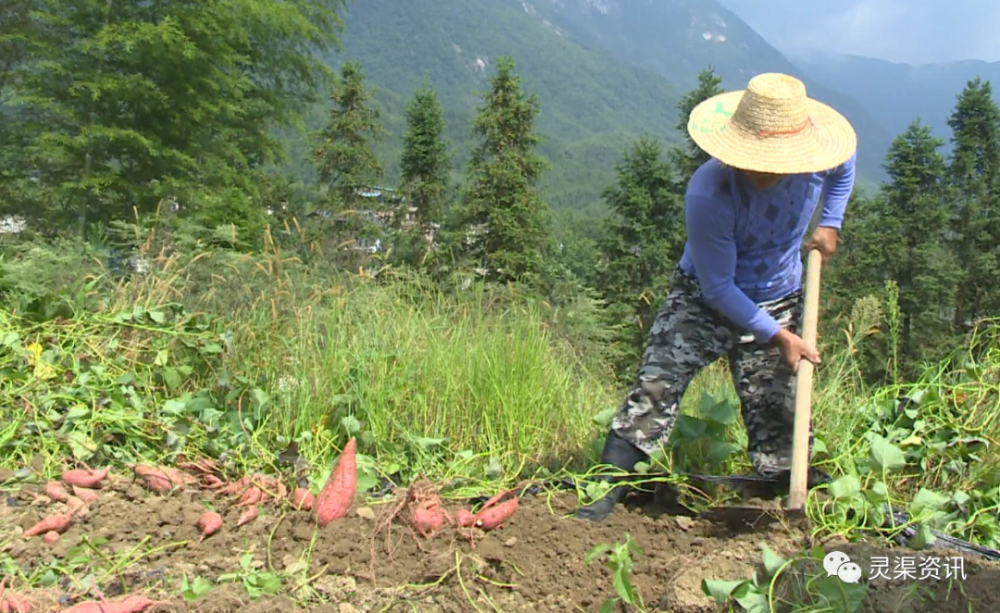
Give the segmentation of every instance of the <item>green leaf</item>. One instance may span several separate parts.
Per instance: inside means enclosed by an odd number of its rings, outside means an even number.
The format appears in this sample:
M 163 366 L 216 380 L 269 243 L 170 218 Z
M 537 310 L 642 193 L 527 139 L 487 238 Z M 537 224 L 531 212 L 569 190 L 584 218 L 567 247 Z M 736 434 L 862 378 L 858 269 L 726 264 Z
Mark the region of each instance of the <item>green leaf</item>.
M 68 434 L 67 441 L 71 449 L 73 456 L 77 459 L 86 462 L 93 456 L 97 449 L 97 445 L 89 435 L 79 430 L 74 430 Z
M 720 464 L 732 454 L 740 450 L 739 446 L 733 443 L 715 440 L 710 443 L 706 461 L 713 464 Z
M 913 518 L 926 514 L 933 515 L 940 511 L 948 502 L 948 497 L 938 492 L 921 487 L 915 495 L 909 505 L 909 510 Z
M 784 564 L 785 564 L 786 560 L 777 554 L 764 543 L 762 546 L 762 552 L 763 562 L 769 577 L 773 577 Z
M 885 439 L 879 435 L 873 433 L 871 437 L 871 454 L 876 466 L 887 472 L 902 469 L 906 464 L 905 454 L 900 448 L 890 443 Z
M 84 419 L 90 414 L 90 408 L 83 406 L 76 406 L 67 411 L 65 418 L 65 422 L 72 422 Z
M 617 407 L 611 407 L 599 412 L 592 417 L 594 423 L 602 427 L 608 427 L 612 421 L 613 417 L 619 410 Z
M 932 532 L 930 527 L 925 522 L 920 522 L 916 524 L 915 537 L 911 540 L 910 545 L 914 550 L 921 550 L 930 547 L 935 543 L 936 539 Z
M 607 598 L 602 604 L 599 610 L 599 613 L 614 613 L 617 600 L 613 598 Z
M 858 495 L 861 491 L 861 487 L 859 479 L 853 475 L 843 475 L 832 482 L 829 489 L 830 493 L 837 499 L 849 499 Z
M 676 429 L 678 433 L 683 439 L 690 440 L 697 440 L 702 439 L 706 431 L 708 425 L 704 420 L 688 415 L 681 415 L 677 418 L 676 425 Z
M 622 600 L 629 604 L 634 604 L 637 602 L 635 596 L 634 589 L 626 572 L 615 572 L 613 575 L 613 582 L 616 592 Z
M 165 383 L 170 390 L 175 391 L 181 387 L 182 383 L 182 377 L 175 368 L 163 368 L 162 375 Z
M 812 459 L 816 459 L 822 454 L 827 452 L 827 448 L 824 441 L 818 437 L 814 437 L 812 448 L 811 457 Z
M 885 483 L 881 481 L 875 481 L 870 490 L 865 492 L 867 500 L 872 503 L 881 503 L 888 502 L 889 499 L 889 495 L 887 487 Z
M 739 413 L 738 409 L 738 405 L 732 402 L 727 397 L 717 401 L 714 395 L 703 391 L 699 408 L 699 414 L 706 419 L 723 425 L 727 425 L 734 422 Z
M 597 545 L 589 551 L 584 560 L 585 565 L 590 564 L 593 559 L 611 549 L 610 544 L 602 543 Z
M 156 324 L 161 325 L 165 323 L 166 319 L 166 315 L 161 311 L 156 310 L 152 311 L 149 311 L 148 314 L 151 320 Z
M 701 587 L 704 594 L 712 598 L 719 604 L 726 604 L 739 587 L 750 584 L 747 580 L 717 580 L 703 579 L 701 583 Z
M 348 437 L 355 437 L 361 430 L 361 422 L 351 415 L 347 415 L 340 420 L 341 426 L 347 433 Z

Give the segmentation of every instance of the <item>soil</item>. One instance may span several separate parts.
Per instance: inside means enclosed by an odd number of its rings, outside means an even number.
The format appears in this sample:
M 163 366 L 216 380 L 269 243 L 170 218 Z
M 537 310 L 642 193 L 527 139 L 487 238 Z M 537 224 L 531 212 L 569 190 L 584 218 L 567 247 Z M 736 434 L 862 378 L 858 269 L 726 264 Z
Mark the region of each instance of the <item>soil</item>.
M 595 545 L 621 543 L 627 533 L 645 552 L 632 557 L 631 580 L 650 612 L 709 613 L 728 610 L 702 593 L 702 579 L 744 580 L 761 571 L 761 547 L 765 544 L 780 555 L 794 556 L 818 544 L 830 552 L 835 545 L 867 570 L 871 556 L 921 555 L 900 548 L 880 549 L 864 544 L 810 542 L 808 525 L 776 514 L 729 514 L 730 521 L 700 519 L 677 514 L 650 500 L 635 508 L 622 507 L 601 523 L 573 519 L 576 496 L 563 492 L 522 497 L 514 517 L 488 534 L 478 530 L 471 544 L 466 529 L 445 528 L 426 539 L 417 536 L 398 519 L 387 539 L 381 533 L 373 547 L 371 535 L 390 502 L 356 500 L 348 515 L 318 530 L 308 512 L 271 504 L 262 507 L 259 518 L 239 528 L 235 524 L 241 511 L 224 499 L 213 502 L 225 519 L 222 530 L 201 542 L 195 523 L 213 495 L 191 490 L 166 496 L 150 493 L 125 478 L 102 490 L 54 544 L 45 544 L 40 535 L 24 540 L 23 531 L 45 516 L 66 510 L 66 504 L 49 502 L 38 485 L 9 492 L 6 504 L 0 504 L 0 569 L 13 559 L 27 575 L 57 564 L 85 563 L 70 580 L 61 580 L 45 590 L 18 591 L 32 599 L 35 611 L 56 611 L 80 599 L 95 599 L 94 581 L 101 596 L 113 600 L 125 592 L 143 592 L 161 604 L 146 611 L 249 613 L 307 611 L 344 613 L 421 611 L 430 613 L 507 612 L 597 612 L 605 599 L 615 596 L 612 574 L 603 556 L 586 565 L 583 560 Z M 965 581 L 874 580 L 859 612 L 937 612 L 1000 611 L 1000 564 L 972 556 L 964 558 Z M 241 582 L 219 583 L 199 599 L 188 601 L 180 596 L 181 579 L 200 576 L 214 581 L 225 573 L 238 573 L 243 554 L 251 554 L 255 569 L 291 572 L 280 595 L 251 598 Z M 97 554 L 81 544 L 87 539 L 108 539 Z M 460 506 L 451 500 L 442 501 L 453 514 Z M 290 595 L 314 604 L 295 604 Z

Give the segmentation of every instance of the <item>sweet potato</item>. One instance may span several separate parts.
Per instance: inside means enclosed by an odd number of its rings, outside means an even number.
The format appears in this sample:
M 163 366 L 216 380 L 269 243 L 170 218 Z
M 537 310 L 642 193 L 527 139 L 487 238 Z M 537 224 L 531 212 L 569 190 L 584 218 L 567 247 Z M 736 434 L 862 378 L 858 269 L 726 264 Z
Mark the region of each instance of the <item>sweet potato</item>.
M 218 531 L 223 526 L 223 519 L 219 513 L 210 511 L 202 514 L 196 523 L 196 527 L 200 529 L 202 533 L 199 542 Z
M 313 506 L 315 498 L 311 491 L 305 488 L 296 488 L 293 493 L 292 504 L 293 502 L 293 508 L 301 510 L 310 511 Z
M 41 520 L 31 527 L 26 530 L 23 535 L 26 539 L 39 534 L 43 534 L 52 531 L 61 533 L 67 529 L 71 523 L 76 510 L 72 510 L 66 513 L 58 514 L 53 515 Z
M 411 510 L 409 521 L 410 525 L 422 536 L 426 536 L 440 529 L 443 525 L 445 518 L 444 514 L 440 508 L 430 503 L 427 503 L 414 506 Z
M 89 503 L 97 500 L 98 496 L 97 492 L 91 489 L 79 487 L 74 485 L 72 488 L 74 495 L 85 503 Z
M 54 531 L 47 531 L 43 536 L 43 542 L 47 544 L 53 544 L 59 540 L 60 536 L 59 532 Z
M 232 495 L 241 492 L 252 483 L 250 477 L 241 477 L 241 478 L 220 488 L 218 493 L 221 495 Z
M 468 510 L 463 508 L 456 511 L 456 521 L 460 527 L 470 527 L 474 525 L 476 521 L 475 516 Z
M 171 468 L 163 466 L 152 466 L 144 464 L 137 464 L 132 467 L 137 476 L 143 479 L 148 489 L 161 493 L 169 492 L 175 489 L 183 490 L 186 485 L 192 485 L 198 483 L 196 478 Z
M 63 611 L 62 613 L 142 613 L 148 608 L 156 603 L 145 596 L 139 595 L 131 595 L 121 600 L 115 601 L 91 602 L 85 602 L 79 603 Z
M 9 592 L 8 594 L 0 598 L 0 613 L 32 613 L 32 607 L 23 597 Z
M 345 446 L 337 460 L 324 487 L 316 498 L 314 506 L 318 526 L 322 528 L 334 520 L 343 517 L 347 512 L 353 503 L 357 486 L 356 440 L 353 436 Z
M 246 507 L 255 505 L 261 501 L 263 493 L 256 485 L 246 490 L 239 500 L 237 506 L 240 507 Z
M 66 503 L 70 511 L 74 513 L 80 510 L 87 505 L 85 502 L 79 498 L 75 496 L 69 496 Z
M 13 592 L 6 589 L 6 584 L 7 578 L 0 581 L 0 613 L 32 613 L 32 607 L 25 598 Z
M 475 517 L 475 525 L 480 528 L 487 531 L 496 528 L 512 516 L 516 510 L 519 498 L 515 496 L 510 499 L 480 511 Z
M 61 482 L 57 481 L 51 481 L 47 483 L 45 493 L 54 502 L 64 502 L 69 498 L 69 494 L 63 486 Z
M 259 515 L 258 506 L 252 505 L 246 508 L 240 515 L 236 523 L 237 527 L 247 524 L 256 519 Z
M 62 473 L 62 481 L 66 484 L 71 486 L 75 485 L 81 487 L 92 489 L 100 489 L 102 486 L 102 482 L 107 476 L 110 469 L 107 467 L 101 470 L 81 469 L 66 470 Z

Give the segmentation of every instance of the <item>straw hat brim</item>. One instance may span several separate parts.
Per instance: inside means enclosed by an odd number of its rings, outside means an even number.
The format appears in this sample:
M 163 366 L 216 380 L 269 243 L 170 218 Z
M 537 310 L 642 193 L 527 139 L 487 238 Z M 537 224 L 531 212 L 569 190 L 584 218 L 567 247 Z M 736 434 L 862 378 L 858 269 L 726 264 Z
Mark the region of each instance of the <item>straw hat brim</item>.
M 836 167 L 849 159 L 857 149 L 857 138 L 855 130 L 846 118 L 830 106 L 810 98 L 805 100 L 811 122 L 797 133 L 764 137 L 750 133 L 730 120 L 737 108 L 745 90 L 739 90 L 716 95 L 697 105 L 690 114 L 687 129 L 694 142 L 708 154 L 729 166 L 744 170 L 777 174 L 792 174 L 818 172 Z

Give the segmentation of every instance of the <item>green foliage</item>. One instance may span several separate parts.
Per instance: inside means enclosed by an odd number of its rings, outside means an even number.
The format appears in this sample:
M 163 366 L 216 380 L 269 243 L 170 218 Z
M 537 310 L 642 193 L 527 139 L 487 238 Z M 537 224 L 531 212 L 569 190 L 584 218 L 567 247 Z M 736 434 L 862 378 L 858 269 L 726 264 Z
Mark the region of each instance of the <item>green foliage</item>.
M 823 569 L 823 561 L 826 554 L 820 546 L 791 559 L 786 559 L 774 552 L 766 545 L 762 545 L 762 573 L 759 578 L 757 571 L 748 580 L 703 580 L 701 586 L 703 593 L 722 605 L 734 600 L 746 613 L 775 613 L 779 611 L 794 610 L 822 611 L 828 613 L 853 613 L 860 610 L 869 589 L 868 583 L 860 582 L 852 584 L 841 581 L 836 575 L 829 576 Z
M 614 215 L 605 221 L 606 229 L 600 248 L 603 257 L 597 272 L 597 283 L 616 318 L 628 324 L 621 341 L 630 349 L 627 362 L 617 367 L 624 372 L 632 371 L 644 347 L 651 324 L 662 303 L 670 277 L 682 254 L 684 243 L 684 221 L 683 200 L 668 163 L 662 160 L 662 151 L 659 142 L 644 136 L 637 141 L 617 165 L 617 182 L 602 193 Z
M 993 99 L 991 84 L 978 78 L 969 81 L 960 95 L 948 123 L 952 130 L 953 153 L 949 170 L 950 182 L 957 190 L 956 212 L 952 228 L 954 239 L 951 244 L 964 273 L 958 286 L 955 314 L 955 325 L 962 326 L 1000 308 L 1000 290 L 993 284 L 983 284 L 979 280 L 995 277 L 1000 271 L 1000 253 L 995 238 L 1000 230 L 997 216 L 1000 206 L 997 191 L 1000 186 L 1000 109 Z
M 687 130 L 687 124 L 690 114 L 696 106 L 705 100 L 724 91 L 721 86 L 722 78 L 716 75 L 714 69 L 710 66 L 698 74 L 698 87 L 684 95 L 678 103 L 679 115 L 677 131 L 685 135 L 686 150 L 673 150 L 671 158 L 678 173 L 685 184 L 698 168 L 709 160 L 709 156 L 694 142 Z
M 632 538 L 630 534 L 626 533 L 624 540 L 612 546 L 604 543 L 599 544 L 589 551 L 583 563 L 588 565 L 600 555 L 607 553 L 607 564 L 612 573 L 613 583 L 617 598 L 610 598 L 604 601 L 600 609 L 600 613 L 614 613 L 618 600 L 633 607 L 638 611 L 645 613 L 646 609 L 641 596 L 631 582 L 632 554 L 643 555 L 642 549 Z
M 499 282 L 518 281 L 534 282 L 542 273 L 546 258 L 550 254 L 548 205 L 542 198 L 537 184 L 549 163 L 534 151 L 540 138 L 534 133 L 533 122 L 539 111 L 537 96 L 523 94 L 513 59 L 504 57 L 498 60 L 496 75 L 490 78 L 492 89 L 484 94 L 484 103 L 475 120 L 475 132 L 479 140 L 471 159 L 461 215 L 461 227 L 472 230 L 466 255 L 483 271 L 486 279 Z
M 442 208 L 442 199 L 448 186 L 450 159 L 447 143 L 443 139 L 444 124 L 440 103 L 434 90 L 426 87 L 416 91 L 413 99 L 407 109 L 407 120 L 408 130 L 403 139 L 404 148 L 401 159 L 402 189 L 412 200 L 417 222 L 425 232 L 430 223 L 439 222 Z
M 338 209 L 342 211 L 356 207 L 362 201 L 359 192 L 371 189 L 379 185 L 384 177 L 382 163 L 374 153 L 372 147 L 373 142 L 382 136 L 383 130 L 380 122 L 381 112 L 371 105 L 371 95 L 365 84 L 365 74 L 361 65 L 355 62 L 346 62 L 341 67 L 338 81 L 330 97 L 335 106 L 329 112 L 328 122 L 318 135 L 318 142 L 315 152 L 321 184 L 328 188 Z
M 409 200 L 407 208 L 412 211 L 412 217 L 400 215 L 395 224 L 401 231 L 396 241 L 397 250 L 402 249 L 407 253 L 402 260 L 415 266 L 429 250 L 428 242 L 433 240 L 434 228 L 440 226 L 448 192 L 451 161 L 447 142 L 443 141 L 444 124 L 440 103 L 434 90 L 426 86 L 416 91 L 406 111 L 408 128 L 403 140 L 401 191 Z M 404 222 L 413 224 L 408 230 L 402 227 Z
M 316 50 L 336 48 L 342 0 L 278 3 L 261 0 L 210 1 L 194 3 L 99 3 L 88 0 L 38 2 L 31 15 L 32 54 L 14 73 L 15 90 L 12 104 L 17 131 L 26 135 L 16 170 L 21 175 L 39 172 L 41 193 L 23 194 L 14 208 L 24 216 L 62 225 L 73 224 L 81 236 L 88 223 L 103 223 L 154 210 L 162 198 L 174 197 L 193 210 L 213 204 L 200 201 L 205 190 L 233 187 L 249 191 L 255 177 L 251 170 L 280 158 L 281 145 L 270 132 L 272 125 L 289 125 L 316 100 L 328 71 L 315 55 Z
M 630 141 L 643 133 L 657 134 L 668 142 L 680 142 L 681 135 L 675 133 L 675 103 L 680 93 L 671 80 L 621 59 L 597 45 L 588 45 L 574 37 L 561 35 L 543 23 L 540 14 L 529 14 L 518 0 L 472 3 L 455 0 L 367 0 L 353 4 L 345 18 L 344 54 L 326 56 L 333 66 L 350 59 L 363 62 L 372 83 L 378 88 L 375 97 L 383 111 L 388 137 L 378 152 L 386 164 L 390 183 L 399 183 L 402 138 L 406 131 L 405 109 L 414 91 L 426 84 L 437 91 L 446 125 L 445 137 L 452 145 L 455 178 L 467 164 L 477 140 L 471 130 L 480 100 L 475 92 L 488 88 L 487 77 L 497 71 L 499 57 L 513 57 L 525 89 L 537 93 L 542 112 L 537 117 L 537 131 L 545 138 L 538 145 L 538 153 L 553 163 L 542 181 L 552 208 L 602 213 L 600 190 L 613 179 L 613 164 Z

